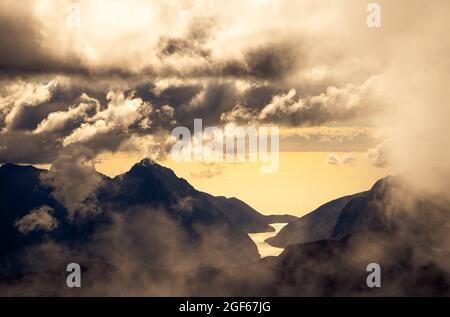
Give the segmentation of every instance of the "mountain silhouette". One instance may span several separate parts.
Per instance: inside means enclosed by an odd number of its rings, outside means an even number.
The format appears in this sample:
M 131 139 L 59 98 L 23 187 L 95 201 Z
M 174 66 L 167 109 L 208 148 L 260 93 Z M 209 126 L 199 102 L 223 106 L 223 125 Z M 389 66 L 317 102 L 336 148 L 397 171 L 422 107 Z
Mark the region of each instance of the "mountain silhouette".
M 96 201 L 103 212 L 67 220 L 67 210 L 52 195 L 54 188 L 41 184 L 40 177 L 49 172 L 32 167 L 7 164 L 0 167 L 0 222 L 1 246 L 0 295 L 78 295 L 209 296 L 323 296 L 400 295 L 425 296 L 450 294 L 450 276 L 448 266 L 450 251 L 447 242 L 450 219 L 447 201 L 428 195 L 420 195 L 404 185 L 399 177 L 389 177 L 379 180 L 369 191 L 340 198 L 323 205 L 308 215 L 293 221 L 275 239 L 288 246 L 279 256 L 259 259 L 256 247 L 242 227 L 259 226 L 264 229 L 264 221 L 253 208 L 234 198 L 217 197 L 198 191 L 170 170 L 149 160 L 145 160 L 133 166 L 127 173 L 113 178 L 102 176 L 102 184 L 96 193 Z M 24 234 L 18 230 L 18 220 L 23 219 L 33 210 L 47 211 L 50 207 L 58 225 L 47 226 L 48 231 L 38 227 Z M 75 291 L 67 288 L 62 277 L 66 265 L 71 262 L 81 263 L 83 270 L 83 287 Z M 367 268 L 368 263 L 377 263 L 382 267 L 383 288 L 373 289 L 366 286 Z M 240 215 L 239 210 L 247 211 Z
M 450 269 L 448 260 L 450 253 L 448 242 L 450 235 L 450 211 L 447 198 L 418 190 L 409 186 L 402 176 L 383 178 L 375 183 L 369 191 L 340 198 L 323 205 L 311 213 L 289 224 L 274 238 L 268 241 L 273 244 L 287 247 L 278 257 L 268 257 L 261 260 L 258 266 L 240 272 L 234 283 L 248 285 L 247 274 L 253 276 L 252 292 L 241 291 L 240 296 L 450 296 Z M 366 281 L 370 273 L 366 267 L 373 262 L 381 267 L 381 288 L 369 288 Z
M 284 227 L 280 231 L 276 236 L 267 239 L 266 242 L 273 246 L 284 248 L 289 245 L 294 244 L 298 244 L 328 239 L 332 238 L 334 230 L 338 221 L 340 213 L 347 203 L 353 199 L 365 194 L 364 193 L 360 193 L 339 198 L 324 204 L 310 213 L 296 220 L 289 223 Z
M 353 233 L 373 229 L 382 229 L 386 225 L 383 221 L 384 205 L 380 205 L 379 201 L 386 191 L 394 185 L 398 180 L 394 177 L 386 177 L 376 182 L 369 191 L 359 193 L 342 197 L 326 203 L 310 213 L 288 224 L 275 236 L 267 239 L 266 242 L 275 247 L 285 247 L 292 244 L 299 244 L 330 239 L 338 239 Z
M 218 262 L 222 261 L 234 264 L 257 261 L 259 256 L 256 246 L 248 236 L 247 232 L 262 232 L 274 230 L 268 223 L 276 219 L 259 213 L 248 205 L 236 198 L 217 197 L 197 190 L 184 179 L 177 177 L 171 169 L 164 167 L 149 159 L 145 159 L 135 165 L 127 172 L 112 178 L 97 173 L 101 180 L 101 184 L 94 193 L 96 208 L 102 211 L 84 216 L 77 215 L 73 219 L 69 219 L 66 207 L 56 199 L 54 193 L 55 189 L 41 180 L 49 171 L 29 166 L 5 164 L 0 167 L 0 274 L 7 275 L 11 273 L 34 269 L 26 267 L 31 263 L 22 263 L 24 254 L 35 247 L 49 242 L 61 244 L 73 250 L 79 250 L 92 245 L 92 241 L 98 239 L 99 233 L 114 225 L 117 217 L 125 218 L 128 223 L 133 223 L 137 217 L 144 217 L 148 227 L 141 230 L 158 232 L 157 223 L 167 226 L 166 232 L 150 237 L 135 237 L 134 243 L 138 244 L 141 240 L 151 242 L 154 251 L 147 259 L 149 263 L 158 262 L 156 253 L 161 252 L 156 245 L 177 236 L 184 243 L 185 249 L 196 248 L 209 249 L 204 252 L 217 255 L 209 257 Z M 33 212 L 40 210 L 52 212 L 45 218 L 52 221 L 53 228 L 43 228 L 41 223 L 35 223 L 33 227 L 22 233 L 17 225 Z M 91 259 L 97 258 L 95 253 Z M 142 246 L 147 249 L 152 247 Z
M 150 160 L 144 160 L 134 166 L 126 173 L 111 179 L 101 174 L 102 184 L 96 192 L 96 203 L 102 212 L 69 220 L 66 208 L 54 198 L 52 187 L 42 183 L 41 179 L 48 171 L 29 166 L 5 164 L 0 167 L 0 264 L 0 273 L 8 274 L 8 270 L 18 271 L 25 269 L 15 260 L 22 257 L 29 248 L 49 241 L 53 241 L 74 249 L 81 248 L 92 241 L 101 229 L 109 226 L 113 223 L 115 215 L 130 217 L 143 212 L 156 221 L 164 215 L 165 221 L 175 225 L 177 230 L 183 232 L 187 244 L 204 246 L 209 244 L 215 253 L 223 253 L 218 258 L 228 259 L 231 263 L 235 262 L 256 261 L 259 257 L 256 246 L 242 229 L 233 223 L 222 211 L 232 206 L 222 206 L 220 210 L 214 202 L 214 197 L 196 190 L 185 180 L 177 177 L 172 170 L 163 167 Z M 38 226 L 25 233 L 18 230 L 18 221 L 43 206 L 49 210 L 57 226 L 51 230 L 44 230 Z M 160 240 L 169 239 L 174 233 L 166 232 L 167 236 L 160 235 L 154 238 Z M 266 230 L 269 225 L 257 223 L 255 227 Z M 220 197 L 220 205 L 224 199 Z

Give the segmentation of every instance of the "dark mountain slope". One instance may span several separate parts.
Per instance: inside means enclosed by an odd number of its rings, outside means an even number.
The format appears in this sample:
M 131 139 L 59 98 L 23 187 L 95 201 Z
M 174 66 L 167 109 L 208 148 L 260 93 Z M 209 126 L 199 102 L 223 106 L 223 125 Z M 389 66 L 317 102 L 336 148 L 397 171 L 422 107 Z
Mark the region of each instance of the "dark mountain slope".
M 240 200 L 236 198 L 228 198 L 221 196 L 215 197 L 205 193 L 206 198 L 220 210 L 224 214 L 237 226 L 246 232 L 250 233 L 259 232 L 269 232 L 274 230 L 268 223 L 268 219 L 263 215 L 259 213 L 251 207 Z
M 450 238 L 450 208 L 447 200 L 441 196 L 420 192 L 407 186 L 401 177 L 388 177 L 378 181 L 368 192 L 348 197 L 342 201 L 337 200 L 329 203 L 338 209 L 343 205 L 333 226 L 329 226 L 326 232 L 329 238 L 314 242 L 294 244 L 289 245 L 279 257 L 264 263 L 257 271 L 265 272 L 270 271 L 274 275 L 260 287 L 275 290 L 279 296 L 375 296 L 450 296 L 450 248 L 448 242 Z M 366 270 L 368 263 L 377 263 L 381 267 L 382 287 L 372 289 L 366 286 L 366 279 L 369 274 Z M 321 216 L 320 211 L 315 213 L 317 217 Z
M 183 179 L 178 178 L 172 171 L 148 160 L 143 160 L 126 173 L 113 179 L 102 176 L 102 184 L 95 194 L 97 206 L 103 212 L 85 217 L 76 217 L 72 222 L 67 219 L 67 211 L 52 195 L 53 188 L 42 184 L 39 177 L 48 172 L 28 166 L 6 164 L 0 167 L 0 273 L 7 274 L 32 269 L 33 261 L 28 260 L 23 263 L 24 253 L 43 245 L 50 243 L 59 245 L 74 257 L 96 259 L 108 261 L 96 245 L 103 245 L 105 250 L 111 248 L 127 239 L 133 244 L 128 249 L 141 244 L 142 250 L 138 250 L 129 256 L 144 257 L 143 261 L 149 264 L 161 262 L 156 257 L 170 257 L 171 248 L 184 249 L 185 253 L 183 257 L 187 258 L 199 252 L 209 255 L 205 263 L 221 265 L 236 264 L 256 261 L 259 257 L 256 247 L 249 237 L 228 219 L 205 194 L 196 190 Z M 32 211 L 37 210 L 43 206 L 49 210 L 57 225 L 48 230 L 37 227 L 25 233 L 18 231 L 17 222 Z M 146 257 L 145 249 L 154 249 Z M 180 254 L 173 252 L 174 259 Z M 116 228 L 118 222 L 123 223 L 120 227 Z
M 396 177 L 386 177 L 376 182 L 369 191 L 362 195 L 351 200 L 342 208 L 332 233 L 331 238 L 338 239 L 352 233 L 364 231 L 372 229 L 376 230 L 385 228 L 389 225 L 386 221 L 385 213 L 387 205 L 389 204 L 389 195 L 392 190 L 396 190 L 399 185 L 400 178 Z
M 367 193 L 359 193 L 353 195 L 345 196 L 329 202 L 325 204 L 308 214 L 286 225 L 277 235 L 266 240 L 270 245 L 283 248 L 291 244 L 304 243 L 327 239 L 331 239 L 342 209 L 351 201 L 356 198 L 364 196 Z

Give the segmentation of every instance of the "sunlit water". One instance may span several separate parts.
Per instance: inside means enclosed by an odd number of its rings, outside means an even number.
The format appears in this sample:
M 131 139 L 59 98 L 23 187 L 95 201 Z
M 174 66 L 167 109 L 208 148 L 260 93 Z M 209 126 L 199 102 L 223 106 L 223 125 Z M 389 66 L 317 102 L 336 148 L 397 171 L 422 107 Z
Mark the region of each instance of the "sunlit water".
M 272 232 L 256 233 L 251 233 L 249 234 L 250 238 L 254 241 L 257 246 L 261 258 L 269 256 L 277 256 L 285 249 L 281 248 L 274 247 L 264 242 L 267 238 L 269 238 L 274 236 L 288 223 L 277 223 L 273 224 L 269 224 L 276 230 Z

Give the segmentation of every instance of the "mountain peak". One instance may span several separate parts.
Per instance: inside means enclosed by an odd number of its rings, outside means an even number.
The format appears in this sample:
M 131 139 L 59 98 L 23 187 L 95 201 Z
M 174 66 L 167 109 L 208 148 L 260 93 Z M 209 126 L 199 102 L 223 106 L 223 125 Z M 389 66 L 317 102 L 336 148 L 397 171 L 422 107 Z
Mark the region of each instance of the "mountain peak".
M 159 164 L 155 161 L 149 158 L 145 158 L 139 162 L 134 165 L 129 171 L 119 177 L 146 178 L 153 178 L 158 180 L 168 191 L 173 192 L 184 193 L 196 191 L 185 179 L 178 177 L 172 169 L 163 166 Z
M 156 165 L 157 166 L 159 165 L 157 162 L 150 158 L 145 158 L 141 160 L 138 164 L 138 165 L 146 167 L 151 167 Z
M 140 161 L 134 164 L 130 170 L 129 172 L 135 171 L 134 172 L 141 170 L 139 171 L 153 171 L 153 172 L 163 168 L 163 166 L 162 166 L 155 161 L 150 158 L 145 158 Z
M 139 162 L 134 165 L 130 171 L 132 170 L 139 169 L 137 170 L 142 169 L 150 171 L 157 174 L 158 175 L 166 177 L 173 177 L 178 179 L 180 177 L 177 177 L 173 170 L 158 163 L 154 160 L 150 158 L 144 158 Z

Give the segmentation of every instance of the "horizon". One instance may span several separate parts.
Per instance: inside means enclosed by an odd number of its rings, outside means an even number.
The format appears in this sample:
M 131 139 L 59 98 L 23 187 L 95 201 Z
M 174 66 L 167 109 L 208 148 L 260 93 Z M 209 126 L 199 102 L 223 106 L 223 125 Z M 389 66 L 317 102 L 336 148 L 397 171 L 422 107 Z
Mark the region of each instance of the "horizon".
M 172 169 L 178 177 L 185 179 L 198 190 L 217 196 L 224 196 L 228 198 L 235 197 L 245 202 L 262 214 L 266 215 L 279 214 L 289 214 L 300 217 L 311 212 L 320 206 L 332 200 L 345 196 L 369 190 L 376 181 L 385 177 L 398 174 L 387 168 L 379 169 L 374 167 L 372 173 L 357 181 L 352 180 L 347 182 L 342 178 L 335 178 L 341 186 L 339 193 L 331 190 L 325 191 L 313 190 L 319 194 L 313 201 L 310 197 L 308 203 L 298 204 L 302 200 L 297 198 L 288 201 L 293 203 L 291 208 L 283 206 L 279 207 L 279 202 L 274 202 L 272 206 L 278 206 L 276 209 L 264 204 L 258 203 L 260 200 L 261 193 L 254 192 L 251 185 L 247 186 L 251 189 L 247 193 L 240 188 L 229 189 L 228 185 L 228 181 L 218 186 L 211 187 L 212 183 L 216 181 L 217 177 L 199 177 L 192 173 L 192 165 L 201 170 L 208 170 L 209 166 L 193 162 L 179 164 L 181 163 L 171 161 L 169 157 L 164 160 L 152 160 L 162 166 Z M 135 165 L 146 159 L 153 159 L 146 157 L 138 158 L 138 156 L 131 156 L 129 154 L 109 155 L 103 158 L 101 156 L 94 164 L 96 171 L 110 178 L 126 173 Z M 216 163 L 212 168 L 232 169 L 240 169 L 235 175 L 232 170 L 221 177 L 233 177 L 237 180 L 242 178 L 242 169 L 250 165 L 253 175 L 257 174 L 255 166 L 248 163 L 244 166 L 234 166 L 238 163 L 222 163 L 222 167 Z M 326 158 L 328 152 L 317 152 L 297 153 L 281 152 L 279 156 L 283 158 L 285 154 L 313 156 L 320 156 Z M 337 170 L 338 174 L 347 174 L 347 177 L 361 173 L 359 169 L 355 171 L 354 165 L 350 168 Z M 50 164 L 16 164 L 19 165 L 29 165 L 48 170 L 52 169 Z M 318 183 L 316 174 L 316 178 L 312 180 L 307 180 L 302 183 L 307 184 L 311 182 Z M 284 176 L 279 176 L 279 182 L 283 182 Z M 256 186 L 261 180 L 257 180 L 253 185 Z M 360 156 L 364 156 L 366 154 L 355 152 Z M 273 180 L 277 173 L 270 175 Z M 273 191 L 272 187 L 268 186 L 268 191 Z M 345 155 L 345 153 L 338 153 L 336 155 Z M 324 161 L 319 163 L 324 166 Z M 277 194 L 279 198 L 281 194 Z M 300 189 L 299 194 L 302 193 Z

